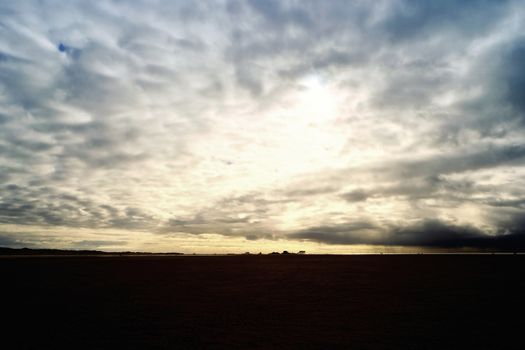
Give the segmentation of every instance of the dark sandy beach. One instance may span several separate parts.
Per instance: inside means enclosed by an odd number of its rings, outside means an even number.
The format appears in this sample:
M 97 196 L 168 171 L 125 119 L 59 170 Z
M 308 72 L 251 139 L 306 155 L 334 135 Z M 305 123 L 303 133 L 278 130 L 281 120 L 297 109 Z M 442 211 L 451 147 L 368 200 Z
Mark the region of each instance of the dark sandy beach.
M 87 257 L 3 257 L 0 261 L 2 309 L 4 349 L 50 349 L 58 347 L 100 349 L 132 348 L 201 349 L 420 349 L 519 349 L 523 343 L 523 322 L 525 290 L 525 255 L 479 255 L 281 256 L 259 256 Z

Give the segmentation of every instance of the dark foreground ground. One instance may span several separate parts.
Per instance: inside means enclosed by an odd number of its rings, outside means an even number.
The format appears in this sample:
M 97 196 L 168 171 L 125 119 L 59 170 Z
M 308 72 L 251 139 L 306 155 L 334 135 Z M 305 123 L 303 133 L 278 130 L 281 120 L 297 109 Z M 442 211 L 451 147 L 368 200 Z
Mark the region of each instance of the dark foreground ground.
M 101 349 L 133 348 L 204 349 L 428 349 L 523 349 L 525 342 L 524 314 L 525 284 L 525 256 L 429 256 L 280 256 L 167 257 L 13 257 L 0 259 L 1 293 L 2 349 L 54 349 L 59 347 Z

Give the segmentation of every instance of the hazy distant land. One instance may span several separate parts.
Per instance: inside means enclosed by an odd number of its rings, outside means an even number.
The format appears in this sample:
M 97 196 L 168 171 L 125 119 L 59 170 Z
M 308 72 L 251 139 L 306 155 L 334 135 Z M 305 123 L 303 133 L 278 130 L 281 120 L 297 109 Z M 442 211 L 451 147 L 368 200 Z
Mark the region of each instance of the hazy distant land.
M 183 255 L 183 253 L 171 252 L 162 253 L 140 252 L 125 251 L 117 252 L 108 252 L 96 250 L 74 250 L 52 249 L 43 249 L 21 248 L 16 248 L 0 247 L 0 256 L 4 255 L 11 256 L 37 256 L 35 255 L 52 256 L 56 255 L 59 256 L 122 256 L 153 255 Z

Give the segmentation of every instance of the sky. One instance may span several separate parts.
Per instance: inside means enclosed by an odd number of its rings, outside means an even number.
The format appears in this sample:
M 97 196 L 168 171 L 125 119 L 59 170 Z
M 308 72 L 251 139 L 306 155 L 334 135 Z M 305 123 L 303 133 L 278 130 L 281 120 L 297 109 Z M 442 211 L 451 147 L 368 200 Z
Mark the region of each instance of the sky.
M 475 0 L 236 1 L 18 1 L 0 0 L 0 246 L 15 247 L 203 253 L 299 251 L 314 253 L 405 252 L 437 249 L 525 251 L 525 1 Z

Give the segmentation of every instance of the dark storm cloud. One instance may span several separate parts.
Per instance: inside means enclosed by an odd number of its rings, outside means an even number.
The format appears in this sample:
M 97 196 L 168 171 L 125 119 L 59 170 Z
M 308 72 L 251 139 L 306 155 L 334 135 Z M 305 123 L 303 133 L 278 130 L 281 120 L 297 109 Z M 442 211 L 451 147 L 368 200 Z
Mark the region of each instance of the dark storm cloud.
M 448 223 L 435 219 L 427 219 L 417 224 L 406 226 L 383 227 L 367 222 L 361 222 L 329 226 L 313 227 L 290 234 L 288 238 L 331 244 L 340 244 L 344 245 L 361 244 L 392 246 L 407 246 L 431 248 L 476 248 L 511 251 L 525 251 L 525 236 L 523 215 L 515 216 L 511 221 L 506 223 L 507 230 L 504 234 L 490 235 L 470 226 L 462 226 Z
M 514 218 L 510 221 L 502 224 L 501 230 L 507 231 L 504 233 L 499 233 L 495 235 L 489 235 L 473 227 L 453 225 L 436 220 L 426 220 L 422 224 L 409 227 L 395 228 L 392 232 L 392 244 L 410 246 L 417 246 L 447 248 L 461 248 L 465 247 L 515 251 L 525 251 L 525 232 L 523 229 L 523 214 Z
M 378 239 L 370 236 L 371 230 L 375 233 L 378 229 L 378 225 L 366 221 L 356 222 L 331 226 L 321 226 L 308 228 L 288 235 L 288 238 L 295 239 L 308 240 L 330 244 L 377 244 Z
M 483 233 L 473 227 L 448 224 L 438 220 L 425 220 L 421 223 L 416 225 L 405 227 L 397 227 L 392 229 L 391 234 L 391 244 L 399 245 L 412 246 L 438 247 L 447 248 L 473 247 L 477 245 L 477 240 L 484 238 Z

